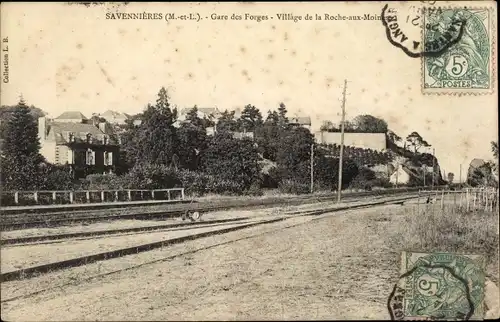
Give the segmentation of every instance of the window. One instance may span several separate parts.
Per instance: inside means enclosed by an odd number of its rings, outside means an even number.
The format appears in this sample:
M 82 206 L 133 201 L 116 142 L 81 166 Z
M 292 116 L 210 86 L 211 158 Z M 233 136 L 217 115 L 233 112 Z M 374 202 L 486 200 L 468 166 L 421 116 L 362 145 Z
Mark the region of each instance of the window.
M 69 142 L 75 142 L 75 138 L 74 133 L 71 132 L 68 134 Z
M 112 152 L 105 151 L 104 154 L 104 165 L 110 166 L 113 165 L 113 159 Z
M 104 135 L 103 138 L 103 144 L 105 145 L 109 143 L 109 139 L 107 135 Z
M 95 152 L 89 149 L 88 149 L 86 153 L 86 165 L 95 165 Z
M 91 145 L 92 141 L 92 136 L 89 132 L 86 137 L 87 139 L 87 143 L 90 143 Z

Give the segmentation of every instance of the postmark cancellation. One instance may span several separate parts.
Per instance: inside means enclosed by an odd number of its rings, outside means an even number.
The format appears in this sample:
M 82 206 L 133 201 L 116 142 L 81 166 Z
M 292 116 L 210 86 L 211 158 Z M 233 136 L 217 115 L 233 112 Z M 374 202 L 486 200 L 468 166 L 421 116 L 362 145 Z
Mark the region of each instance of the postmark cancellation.
M 470 94 L 474 95 L 481 94 L 490 94 L 495 91 L 496 67 L 496 28 L 495 21 L 496 13 L 493 8 L 485 6 L 483 7 L 428 7 L 423 10 L 422 42 L 425 52 L 421 57 L 422 65 L 422 90 L 424 94 Z
M 482 320 L 484 315 L 484 293 L 485 281 L 484 266 L 485 261 L 483 256 L 477 255 L 465 255 L 446 253 L 431 253 L 401 252 L 401 275 L 391 294 L 388 304 L 389 311 L 392 319 L 399 320 Z

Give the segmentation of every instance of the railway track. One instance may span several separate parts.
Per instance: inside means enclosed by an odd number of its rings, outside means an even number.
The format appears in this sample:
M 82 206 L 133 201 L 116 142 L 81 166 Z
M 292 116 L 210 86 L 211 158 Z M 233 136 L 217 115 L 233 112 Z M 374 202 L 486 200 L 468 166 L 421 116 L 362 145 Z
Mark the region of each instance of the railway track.
M 1 273 L 1 282 L 6 282 L 21 279 L 31 278 L 37 275 L 73 267 L 81 266 L 95 262 L 143 252 L 191 240 L 210 236 L 218 234 L 222 234 L 251 227 L 284 221 L 290 218 L 294 218 L 304 216 L 315 216 L 327 213 L 371 207 L 382 205 L 399 203 L 419 197 L 412 195 L 404 197 L 394 197 L 387 200 L 373 201 L 365 203 L 332 208 L 326 208 L 314 210 L 306 210 L 300 213 L 293 213 L 285 215 L 280 215 L 270 219 L 263 219 L 234 225 L 234 220 L 232 226 L 170 239 L 123 248 L 56 262 L 29 267 L 7 272 Z M 52 235 L 50 236 L 44 236 L 45 238 L 64 239 L 61 235 Z M 111 234 L 108 230 L 107 234 Z
M 196 210 L 201 212 L 218 211 L 233 209 L 244 208 L 253 209 L 272 206 L 287 205 L 297 205 L 332 200 L 333 196 L 329 195 L 327 196 L 301 196 L 291 200 L 284 200 L 280 201 L 272 200 L 243 201 L 225 205 L 203 205 L 196 204 L 179 208 L 174 210 L 149 212 L 112 214 L 97 214 L 90 216 L 78 213 L 46 214 L 3 215 L 0 230 L 5 231 L 43 227 L 54 227 L 73 224 L 84 223 L 92 223 L 111 220 L 159 220 L 179 217 L 188 210 Z M 395 195 L 418 191 L 420 188 L 411 188 L 407 189 L 393 189 L 345 194 L 344 200 L 352 200 L 356 198 L 363 197 Z M 18 221 L 23 218 L 25 221 Z M 27 217 L 31 220 L 26 220 L 26 216 Z

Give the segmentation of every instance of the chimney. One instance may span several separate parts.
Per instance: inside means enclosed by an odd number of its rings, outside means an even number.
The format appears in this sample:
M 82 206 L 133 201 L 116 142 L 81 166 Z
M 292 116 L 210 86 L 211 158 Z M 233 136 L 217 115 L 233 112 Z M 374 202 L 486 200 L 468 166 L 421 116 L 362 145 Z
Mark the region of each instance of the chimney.
M 104 133 L 106 133 L 106 122 L 99 122 L 98 125 L 99 130 L 103 132 Z
M 39 117 L 38 120 L 38 136 L 41 141 L 46 139 L 46 135 L 47 123 L 46 117 Z

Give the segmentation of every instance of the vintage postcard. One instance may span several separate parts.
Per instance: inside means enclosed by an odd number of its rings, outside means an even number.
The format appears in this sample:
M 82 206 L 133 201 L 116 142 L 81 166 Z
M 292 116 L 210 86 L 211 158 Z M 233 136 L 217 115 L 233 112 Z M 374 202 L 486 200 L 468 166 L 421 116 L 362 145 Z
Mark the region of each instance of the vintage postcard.
M 394 320 L 436 319 L 475 320 L 499 318 L 499 227 L 497 5 L 492 1 L 341 1 L 333 2 L 61 2 L 57 3 L 7 2 L 0 3 L 0 260 L 1 318 L 6 321 L 155 320 Z

